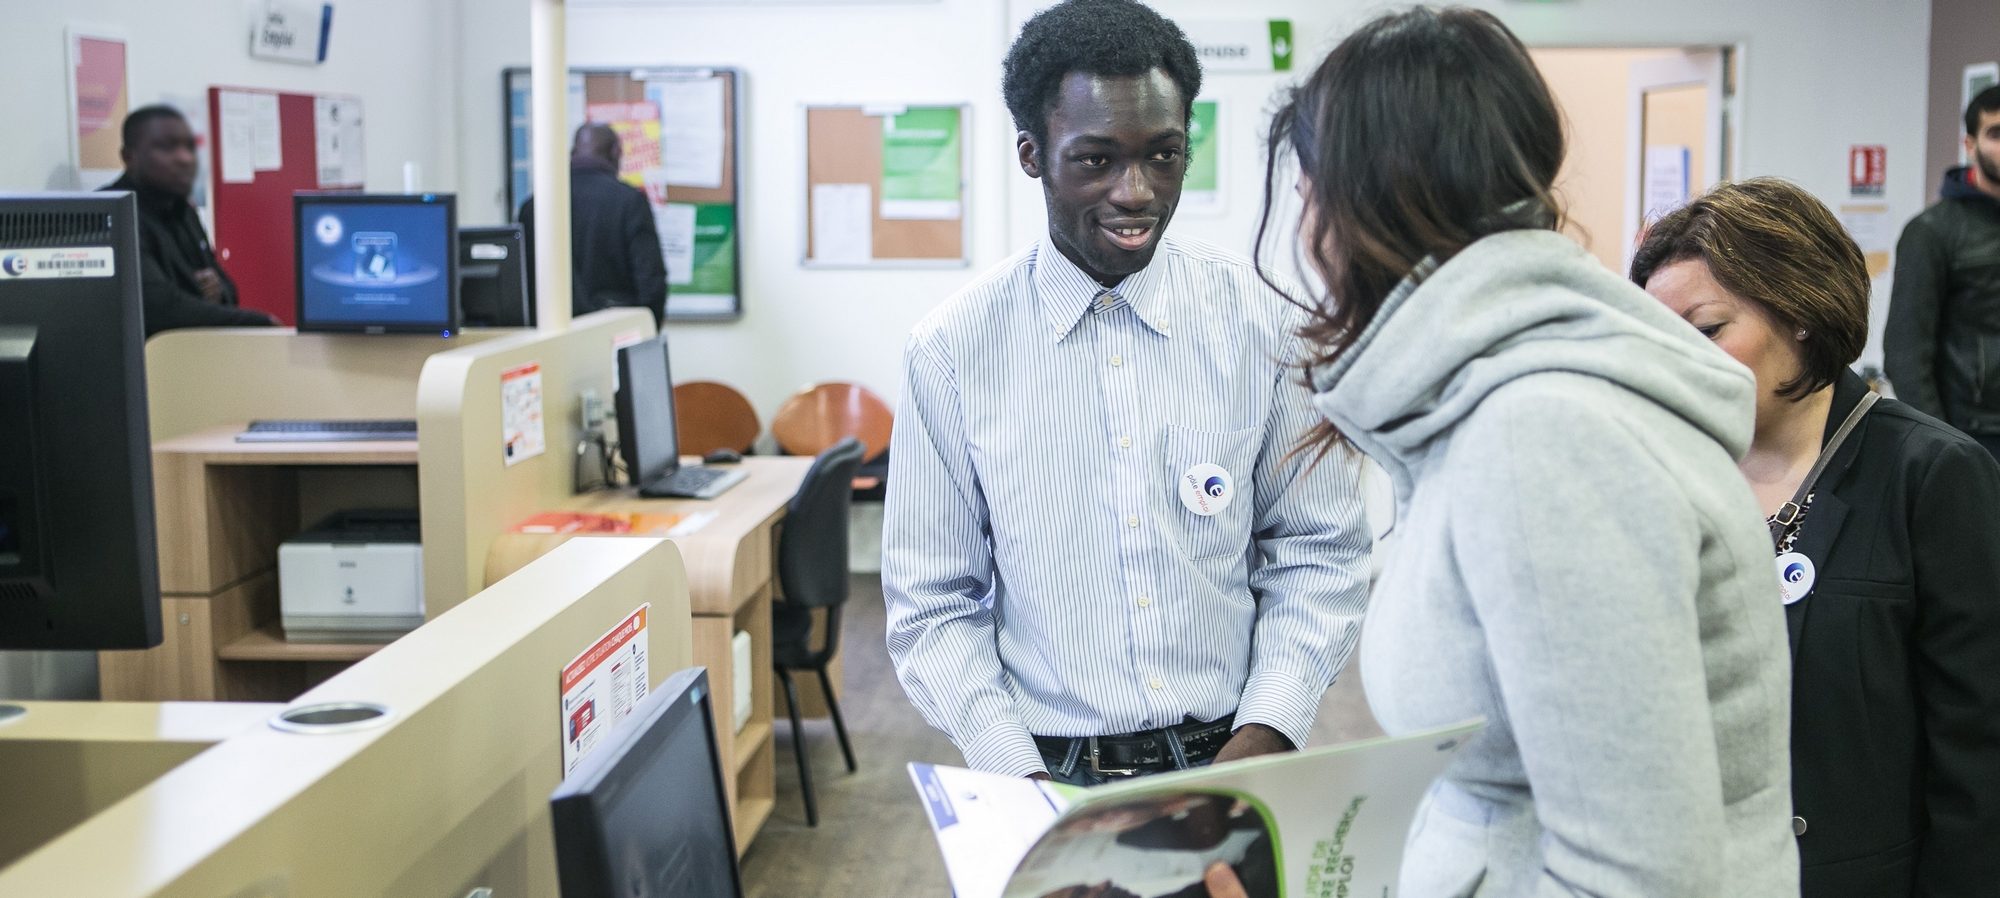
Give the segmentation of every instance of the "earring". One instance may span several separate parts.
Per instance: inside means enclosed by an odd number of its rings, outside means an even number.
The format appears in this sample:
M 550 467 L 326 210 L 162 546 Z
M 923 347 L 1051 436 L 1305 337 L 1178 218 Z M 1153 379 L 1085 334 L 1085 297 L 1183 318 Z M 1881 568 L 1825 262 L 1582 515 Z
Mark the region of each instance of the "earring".
M 1805 341 L 1808 337 L 1808 331 L 1802 327 L 1796 333 L 1795 338 L 1799 341 Z

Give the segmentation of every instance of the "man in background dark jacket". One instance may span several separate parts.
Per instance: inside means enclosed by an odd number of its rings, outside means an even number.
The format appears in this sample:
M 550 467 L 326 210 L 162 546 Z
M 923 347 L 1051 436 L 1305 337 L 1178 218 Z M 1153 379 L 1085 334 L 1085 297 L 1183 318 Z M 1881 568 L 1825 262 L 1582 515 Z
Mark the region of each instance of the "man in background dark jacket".
M 1965 112 L 1965 145 L 1972 164 L 1947 171 L 1938 202 L 1906 225 L 1899 243 L 1885 342 L 1886 371 L 1899 399 L 1971 436 L 2000 457 L 2000 85 L 1977 94 Z
M 277 321 L 265 313 L 239 308 L 236 286 L 218 264 L 197 214 L 189 202 L 197 171 L 195 140 L 186 119 L 170 106 L 152 105 L 133 110 L 123 122 L 121 156 L 126 168 L 122 176 L 102 189 L 134 191 L 138 214 L 142 273 L 141 288 L 146 336 L 175 328 L 273 325 Z
M 571 158 L 571 236 L 572 314 L 577 316 L 615 306 L 635 306 L 650 309 L 658 325 L 663 317 L 667 292 L 667 274 L 652 209 L 644 192 L 618 180 L 621 149 L 615 130 L 604 124 L 585 124 L 576 131 Z M 535 265 L 533 208 L 535 198 L 529 197 L 520 210 L 532 280 Z

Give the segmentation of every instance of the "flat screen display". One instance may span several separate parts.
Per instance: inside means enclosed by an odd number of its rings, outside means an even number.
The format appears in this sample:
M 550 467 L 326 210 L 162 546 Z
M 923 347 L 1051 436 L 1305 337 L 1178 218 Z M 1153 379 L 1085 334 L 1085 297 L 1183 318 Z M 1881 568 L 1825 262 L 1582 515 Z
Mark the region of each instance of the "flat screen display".
M 301 195 L 295 197 L 297 239 L 298 327 L 301 331 L 436 332 L 448 336 L 459 329 L 457 258 L 458 254 L 454 197 L 446 194 L 379 195 Z

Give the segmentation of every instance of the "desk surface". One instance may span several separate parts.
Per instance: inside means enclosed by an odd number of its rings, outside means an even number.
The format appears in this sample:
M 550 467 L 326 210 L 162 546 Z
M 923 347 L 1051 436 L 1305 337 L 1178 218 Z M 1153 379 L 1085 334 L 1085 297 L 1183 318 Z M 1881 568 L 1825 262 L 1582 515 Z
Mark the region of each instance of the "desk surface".
M 716 516 L 690 535 L 671 537 L 683 556 L 689 579 L 692 612 L 697 615 L 731 615 L 754 596 L 757 582 L 738 576 L 739 570 L 774 551 L 768 542 L 749 538 L 780 517 L 814 459 L 807 457 L 752 457 L 739 463 L 748 477 L 714 499 L 644 499 L 629 489 L 609 490 L 576 496 L 555 511 L 602 513 L 668 513 L 688 515 L 712 512 Z M 496 539 L 490 551 L 486 577 L 490 583 L 523 566 L 575 534 L 557 535 L 506 533 Z
M 234 438 L 246 428 L 243 424 L 220 426 L 159 441 L 153 445 L 153 452 L 198 457 L 206 464 L 281 465 L 310 465 L 417 464 L 418 444 L 414 441 L 382 441 L 239 443 Z

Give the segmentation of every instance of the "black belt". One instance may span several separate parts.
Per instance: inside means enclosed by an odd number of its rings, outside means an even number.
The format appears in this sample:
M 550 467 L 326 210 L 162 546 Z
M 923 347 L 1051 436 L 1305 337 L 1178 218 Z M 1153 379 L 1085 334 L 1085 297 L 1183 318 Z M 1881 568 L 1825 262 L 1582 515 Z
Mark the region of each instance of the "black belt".
M 1185 761 L 1190 765 L 1212 759 L 1232 736 L 1234 713 L 1214 721 L 1191 721 L 1180 725 L 1142 732 L 1096 737 L 1060 737 L 1034 736 L 1035 742 L 1045 758 L 1065 759 L 1074 743 L 1082 742 L 1079 760 L 1088 762 L 1090 770 L 1103 775 L 1126 776 L 1180 769 L 1170 746 L 1168 733 L 1173 733 L 1179 740 Z

